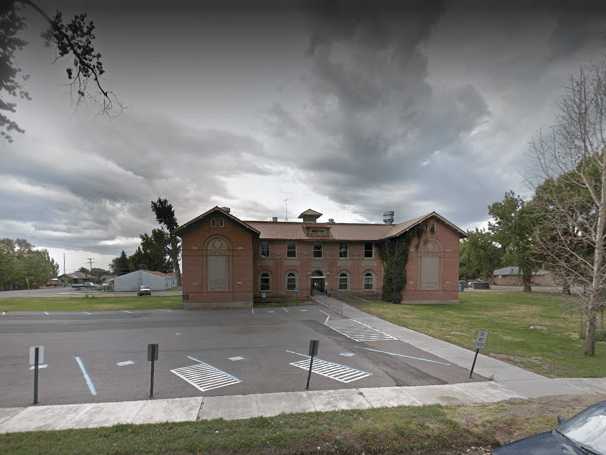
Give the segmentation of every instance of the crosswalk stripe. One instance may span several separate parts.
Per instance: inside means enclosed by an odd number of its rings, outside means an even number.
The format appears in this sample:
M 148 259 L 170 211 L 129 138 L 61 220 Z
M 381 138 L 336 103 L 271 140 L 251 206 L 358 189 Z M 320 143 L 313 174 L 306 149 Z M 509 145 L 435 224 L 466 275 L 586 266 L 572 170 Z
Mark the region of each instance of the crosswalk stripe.
M 334 320 L 328 321 L 325 325 L 337 332 L 357 342 L 380 341 L 397 340 L 397 338 L 361 322 L 351 319 L 343 319 L 341 320 Z
M 228 373 L 196 359 L 199 363 L 193 365 L 170 370 L 171 372 L 199 390 L 203 392 L 240 383 L 240 379 Z
M 315 358 L 312 367 L 312 372 L 319 375 L 333 379 L 342 383 L 350 383 L 367 377 L 371 375 L 371 373 L 335 363 Z M 310 364 L 310 359 L 308 358 L 300 361 L 289 363 L 293 366 L 308 371 Z

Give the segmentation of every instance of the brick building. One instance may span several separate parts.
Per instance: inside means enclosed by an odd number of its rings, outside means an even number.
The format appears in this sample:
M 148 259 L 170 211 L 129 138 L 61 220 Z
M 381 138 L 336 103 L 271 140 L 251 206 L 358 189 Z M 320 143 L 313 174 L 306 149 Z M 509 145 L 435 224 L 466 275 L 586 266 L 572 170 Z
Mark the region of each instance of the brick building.
M 302 222 L 256 221 L 243 221 L 231 214 L 228 208 L 215 207 L 179 227 L 178 233 L 182 239 L 183 297 L 186 308 L 204 308 L 249 306 L 255 301 L 308 300 L 313 292 L 344 293 L 372 296 L 381 295 L 383 279 L 383 263 L 379 249 L 386 239 L 402 236 L 411 229 L 419 227 L 423 229 L 421 239 L 411 243 L 406 269 L 407 282 L 402 294 L 403 302 L 457 301 L 458 297 L 457 287 L 459 256 L 459 241 L 466 233 L 435 212 L 398 224 L 374 224 L 318 222 L 321 213 L 308 209 L 299 216 Z

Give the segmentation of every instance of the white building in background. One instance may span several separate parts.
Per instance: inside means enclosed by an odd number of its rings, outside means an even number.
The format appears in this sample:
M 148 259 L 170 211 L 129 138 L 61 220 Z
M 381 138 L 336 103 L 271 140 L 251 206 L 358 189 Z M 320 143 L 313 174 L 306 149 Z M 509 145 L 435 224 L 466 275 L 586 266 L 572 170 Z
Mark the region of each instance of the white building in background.
M 119 292 L 138 291 L 141 285 L 148 287 L 153 291 L 158 291 L 171 289 L 177 287 L 176 278 L 174 273 L 166 273 L 154 271 L 143 270 L 139 270 L 115 277 L 113 281 L 113 290 Z

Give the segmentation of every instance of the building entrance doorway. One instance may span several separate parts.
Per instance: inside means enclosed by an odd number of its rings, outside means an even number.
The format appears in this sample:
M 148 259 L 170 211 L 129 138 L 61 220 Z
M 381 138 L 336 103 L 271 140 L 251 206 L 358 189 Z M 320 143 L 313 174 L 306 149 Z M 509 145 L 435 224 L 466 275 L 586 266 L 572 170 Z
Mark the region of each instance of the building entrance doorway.
M 318 294 L 325 294 L 325 277 L 322 271 L 316 271 L 312 272 L 311 281 L 311 295 Z

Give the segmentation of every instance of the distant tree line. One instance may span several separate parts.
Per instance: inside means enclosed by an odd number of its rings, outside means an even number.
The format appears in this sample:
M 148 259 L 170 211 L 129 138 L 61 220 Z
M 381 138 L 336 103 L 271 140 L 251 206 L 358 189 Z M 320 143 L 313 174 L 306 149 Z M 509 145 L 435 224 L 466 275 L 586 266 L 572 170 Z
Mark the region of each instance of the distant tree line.
M 48 251 L 44 249 L 40 250 L 36 250 L 33 245 L 26 240 L 22 239 L 13 239 L 5 238 L 0 240 L 0 290 L 13 290 L 38 288 L 45 285 L 49 279 L 57 276 L 59 267 L 49 255 Z

